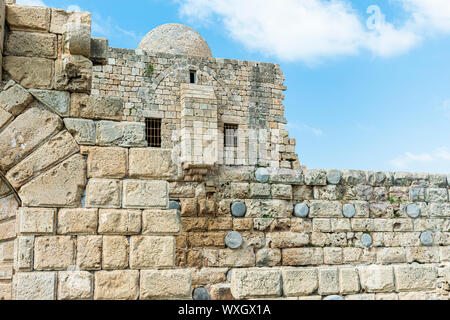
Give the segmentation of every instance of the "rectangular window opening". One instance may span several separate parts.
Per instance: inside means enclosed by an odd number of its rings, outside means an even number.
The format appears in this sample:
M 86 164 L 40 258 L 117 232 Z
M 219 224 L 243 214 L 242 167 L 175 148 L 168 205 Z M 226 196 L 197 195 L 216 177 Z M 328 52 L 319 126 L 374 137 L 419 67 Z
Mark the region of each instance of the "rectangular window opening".
M 195 84 L 197 82 L 196 71 L 192 70 L 190 72 L 190 82 L 191 84 Z
M 146 120 L 145 118 L 146 132 L 146 138 L 149 147 L 160 148 L 161 148 L 161 125 L 162 121 L 161 119 L 147 118 Z
M 224 124 L 224 146 L 227 147 L 232 147 L 236 148 L 238 143 L 238 125 L 234 124 Z

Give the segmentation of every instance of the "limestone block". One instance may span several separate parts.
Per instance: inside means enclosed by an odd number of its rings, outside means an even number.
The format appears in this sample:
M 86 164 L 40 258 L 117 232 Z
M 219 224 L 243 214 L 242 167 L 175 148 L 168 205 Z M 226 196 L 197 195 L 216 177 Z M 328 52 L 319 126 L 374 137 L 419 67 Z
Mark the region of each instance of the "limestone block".
M 123 203 L 124 208 L 151 208 L 155 207 L 162 208 L 168 208 L 168 183 L 165 181 L 154 181 L 132 180 L 124 180 Z
M 230 249 L 204 249 L 205 266 L 212 267 L 251 267 L 255 265 L 255 254 L 253 248 L 244 248 L 237 250 Z
M 0 130 L 11 121 L 14 117 L 11 113 L 7 111 L 2 108 L 0 108 Z
M 103 121 L 99 121 L 96 127 L 97 141 L 97 145 L 102 146 L 110 146 L 133 147 L 147 147 L 147 142 L 145 139 L 145 123 L 121 122 Z
M 397 291 L 410 291 L 431 290 L 435 289 L 436 285 L 437 271 L 435 266 L 425 265 L 400 265 L 394 267 L 396 284 Z
M 343 263 L 343 253 L 342 248 L 332 248 L 328 247 L 323 249 L 324 255 L 324 263 L 328 265 L 338 265 Z
M 127 237 L 123 236 L 103 236 L 103 256 L 102 261 L 103 265 L 103 269 L 108 270 L 126 269 L 128 267 L 129 245 Z
M 19 205 L 14 195 L 13 195 L 0 199 L 0 221 L 9 219 L 15 217 L 19 207 Z
M 431 203 L 430 205 L 429 203 L 429 208 L 430 216 L 433 217 L 440 217 L 438 218 L 446 217 L 450 217 L 450 203 Z
M 64 119 L 64 123 L 67 129 L 74 138 L 78 144 L 83 145 L 95 145 L 96 141 L 96 131 L 95 124 L 93 120 L 81 119 L 68 119 Z
M 31 94 L 21 86 L 17 84 L 14 84 L 4 91 L 0 92 L 0 108 L 2 108 L 13 116 L 17 116 L 22 113 L 27 106 L 34 100 Z M 3 116 L 6 118 L 8 116 Z
M 35 98 L 53 111 L 60 115 L 60 116 L 65 117 L 69 116 L 70 110 L 70 94 L 65 91 L 47 90 L 31 89 L 29 91 Z
M 7 171 L 36 148 L 41 142 L 61 129 L 62 125 L 61 119 L 56 115 L 44 110 L 36 108 L 31 108 L 16 118 L 5 130 L 0 133 L 0 153 L 2 156 L 0 159 L 0 171 Z
M 88 178 L 124 178 L 127 173 L 127 166 L 128 154 L 127 149 L 123 148 L 111 147 L 95 147 L 89 149 L 88 154 Z
M 235 299 L 258 298 L 280 297 L 282 293 L 281 282 L 281 273 L 279 269 L 253 268 L 247 269 L 233 269 L 231 280 L 231 292 Z
M 175 239 L 171 237 L 143 236 L 135 236 L 131 238 L 130 268 L 134 269 L 140 269 L 158 267 L 173 267 L 175 264 Z
M 86 207 L 99 208 L 120 208 L 122 201 L 121 197 L 122 187 L 122 181 L 118 180 L 106 179 L 90 179 L 86 189 Z
M 11 194 L 13 192 L 9 185 L 4 181 L 5 180 L 0 179 L 0 197 L 4 197 Z
M 72 240 L 70 236 L 58 236 L 54 237 L 37 237 L 35 240 L 35 247 L 34 258 L 35 256 L 34 267 L 35 270 L 65 270 L 69 267 L 74 265 L 74 261 L 75 245 L 74 240 Z
M 50 28 L 50 32 L 53 33 L 63 35 L 66 30 L 66 26 L 69 22 L 73 23 L 78 22 L 84 24 L 89 24 L 90 26 L 92 20 L 90 12 L 72 12 L 60 9 L 52 8 L 51 23 Z
M 0 300 L 11 300 L 12 298 L 12 284 L 10 283 L 0 283 Z
M 57 59 L 55 63 L 55 87 L 57 90 L 74 92 L 85 93 L 89 93 L 92 86 L 92 71 L 93 65 L 91 60 L 79 55 L 66 55 L 61 56 L 61 59 Z
M 51 12 L 51 8 L 42 7 L 26 6 L 14 5 L 10 5 L 6 7 L 6 21 L 8 25 L 11 30 L 32 30 L 48 32 L 50 27 Z
M 0 223 L 0 241 L 12 240 L 13 239 L 16 237 L 16 222 L 15 220 L 11 220 L 6 222 Z
M 30 208 L 20 208 L 19 211 L 19 220 L 18 218 L 19 233 L 23 235 L 36 235 L 55 234 L 55 223 L 56 209 Z
M 143 227 L 142 234 L 146 235 L 150 234 L 173 235 L 179 234 L 181 231 L 181 218 L 179 212 L 176 210 L 145 210 L 142 217 L 143 219 Z
M 137 210 L 128 210 L 106 209 L 100 209 L 99 216 L 99 228 L 98 230 L 99 234 L 126 235 L 132 235 L 139 234 L 141 230 L 141 211 Z
M 359 276 L 356 268 L 347 267 L 345 268 L 340 268 L 339 271 L 340 293 L 343 294 L 351 294 L 358 293 L 360 290 Z
M 5 42 L 5 50 L 4 54 L 8 56 L 42 57 L 43 58 L 55 59 L 57 54 L 57 35 L 46 33 L 37 33 L 17 31 L 13 31 L 9 33 Z
M 366 183 L 366 176 L 365 172 L 361 171 L 353 170 L 343 170 L 342 173 L 342 184 L 347 185 L 357 185 Z
M 324 261 L 323 250 L 320 248 L 289 248 L 282 250 L 282 259 L 283 265 L 290 266 L 318 265 L 322 265 Z
M 302 184 L 303 182 L 303 178 L 302 171 L 300 170 L 295 170 L 284 168 L 269 168 L 270 176 L 270 182 L 273 183 L 285 184 L 294 185 Z
M 33 207 L 80 207 L 81 199 L 86 182 L 86 164 L 84 159 L 80 154 L 76 154 L 67 160 L 44 173 L 25 185 L 20 189 L 19 194 L 24 206 Z
M 297 296 L 306 296 L 310 295 L 315 292 L 318 288 L 318 272 L 316 268 L 284 268 L 282 270 L 283 288 L 284 296 L 288 297 Z
M 259 250 L 256 253 L 256 266 L 261 267 L 271 267 L 280 265 L 281 261 L 281 250 L 278 249 L 264 248 Z
M 253 198 L 266 198 L 270 197 L 271 193 L 271 187 L 269 184 L 257 183 L 251 183 L 250 186 L 250 197 Z
M 320 170 L 307 170 L 303 172 L 304 176 L 304 181 L 306 185 L 311 186 L 325 186 L 327 183 L 327 175 L 326 171 Z
M 406 251 L 402 248 L 381 248 L 377 249 L 377 260 L 378 262 L 387 264 L 388 263 L 405 263 L 406 261 Z
M 50 59 L 34 57 L 28 57 L 6 56 L 3 61 L 3 69 L 9 74 L 11 78 L 25 88 L 52 89 L 54 81 L 54 61 Z
M 17 189 L 18 189 L 32 178 L 46 171 L 57 163 L 79 151 L 79 147 L 74 139 L 68 132 L 64 130 L 60 133 L 51 139 L 34 152 L 31 155 L 8 171 L 6 176 L 11 185 Z
M 290 185 L 285 185 L 273 184 L 271 189 L 272 195 L 273 198 L 276 199 L 291 200 L 292 198 L 292 186 Z
M 291 217 L 292 213 L 294 209 L 292 204 L 288 201 L 284 200 L 246 200 L 247 212 L 246 216 L 254 218 L 284 218 Z
M 31 271 L 33 267 L 34 251 L 34 236 L 18 236 L 15 242 L 15 257 L 14 266 L 16 270 L 23 271 Z
M 367 301 L 376 300 L 376 298 L 375 294 L 357 294 L 355 295 L 347 295 L 345 298 L 345 300 L 352 300 Z
M 92 37 L 91 40 L 91 47 L 90 58 L 94 63 L 101 64 L 106 64 L 108 59 L 109 53 L 108 51 L 109 47 L 108 39 L 104 38 Z
M 79 93 L 75 93 L 71 95 L 71 117 L 78 118 L 83 118 L 103 120 L 114 120 L 121 121 L 123 116 L 124 108 L 123 98 L 119 97 L 106 95 L 91 95 Z
M 195 196 L 195 190 L 194 185 L 190 183 L 180 182 L 171 182 L 169 185 L 169 195 L 171 199 L 192 198 L 196 197 Z
M 81 270 L 101 270 L 102 241 L 103 236 L 78 236 L 77 239 L 77 267 Z
M 189 300 L 191 299 L 191 275 L 189 270 L 145 270 L 141 271 L 140 284 L 140 300 L 152 299 L 150 300 L 161 299 L 166 300 L 168 299 L 172 300 L 176 299 Z
M 15 300 L 54 300 L 56 297 L 56 272 L 28 272 L 26 273 L 18 273 L 16 277 L 16 291 Z
M 145 178 L 166 179 L 173 178 L 177 173 L 177 167 L 172 160 L 172 150 L 170 149 L 149 148 L 141 149 L 131 148 L 129 152 L 130 162 L 129 170 L 131 178 Z
M 406 262 L 431 263 L 438 263 L 440 262 L 439 249 L 438 247 L 426 247 L 422 246 L 420 247 L 413 247 L 407 248 L 405 261 L 401 261 L 404 262 L 408 261 Z
M 281 232 L 277 232 L 275 233 L 269 233 L 266 235 L 267 241 L 271 246 L 273 248 L 288 248 L 305 246 L 309 244 L 310 238 L 309 234 L 305 233 Z
M 394 277 L 393 268 L 390 266 L 381 266 L 373 265 L 366 267 L 361 267 L 359 270 L 361 281 L 361 285 L 363 289 L 367 292 L 389 292 L 394 291 L 395 287 L 394 282 Z
M 446 188 L 427 188 L 425 192 L 425 200 L 428 202 L 446 202 L 449 200 L 449 196 L 448 191 Z
M 78 55 L 83 56 L 89 58 L 91 51 L 91 24 L 82 23 L 81 21 L 68 21 L 63 35 L 64 45 L 65 52 L 74 55 Z
M 98 220 L 98 216 L 97 209 L 61 209 L 58 214 L 58 234 L 65 235 L 75 235 L 92 234 L 96 234 L 97 230 Z
M 4 242 L 0 243 L 0 263 L 10 263 L 14 261 L 14 250 L 15 248 L 14 241 L 7 241 L 9 242 Z
M 75 272 L 58 272 L 58 300 L 83 300 L 92 298 L 92 294 L 93 276 L 91 273 L 84 271 L 79 271 Z
M 139 271 L 129 270 L 125 270 L 121 271 L 101 271 L 95 273 L 95 284 L 94 299 L 99 300 L 136 300 L 139 295 Z
M 343 207 L 340 201 L 327 201 L 313 200 L 311 201 L 310 202 L 310 216 L 313 217 L 329 217 L 340 218 L 342 217 Z
M 320 295 L 327 295 L 338 294 L 340 290 L 339 289 L 339 279 L 338 268 L 331 268 L 325 267 L 327 268 L 320 268 L 319 271 L 319 289 L 318 291 Z

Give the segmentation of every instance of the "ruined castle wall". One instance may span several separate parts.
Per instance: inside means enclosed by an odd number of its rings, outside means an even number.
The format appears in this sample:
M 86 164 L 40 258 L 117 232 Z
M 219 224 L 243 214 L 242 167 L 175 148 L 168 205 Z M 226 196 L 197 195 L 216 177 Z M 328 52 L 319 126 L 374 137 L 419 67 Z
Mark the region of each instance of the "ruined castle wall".
M 180 165 L 176 140 L 169 139 L 181 124 L 183 101 L 216 106 L 219 115 L 238 118 L 249 127 L 261 125 L 282 132 L 285 124 L 276 117 L 282 116 L 282 76 L 277 66 L 215 59 L 201 59 L 108 48 L 106 40 L 90 38 L 90 15 L 46 8 L 7 5 L 2 89 L 0 95 L 0 299 L 192 299 L 207 295 L 214 299 L 280 298 L 285 299 L 322 299 L 338 295 L 346 299 L 448 299 L 450 278 L 450 180 L 447 175 L 298 169 L 295 160 L 283 160 L 282 146 L 293 146 L 292 140 L 284 144 L 273 138 L 268 145 L 278 145 L 276 161 L 249 165 L 218 165 L 198 181 L 188 181 Z M 164 118 L 165 139 L 162 148 L 147 148 L 144 117 Z M 268 122 L 256 123 L 251 108 L 255 107 L 259 91 L 264 99 Z M 185 86 L 190 68 L 197 68 L 199 83 L 195 87 Z M 214 88 L 215 100 L 200 90 L 198 100 L 190 94 L 199 87 Z M 149 62 L 153 67 L 153 74 L 145 76 Z M 258 81 L 252 80 L 259 71 Z

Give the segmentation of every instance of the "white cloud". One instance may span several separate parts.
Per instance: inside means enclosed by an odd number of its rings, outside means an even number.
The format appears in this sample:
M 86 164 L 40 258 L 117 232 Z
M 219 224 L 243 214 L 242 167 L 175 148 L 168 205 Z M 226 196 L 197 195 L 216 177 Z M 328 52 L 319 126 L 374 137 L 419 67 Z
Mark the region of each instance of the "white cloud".
M 429 153 L 422 153 L 416 154 L 408 152 L 388 162 L 394 169 L 399 170 L 405 170 L 418 171 L 424 169 L 429 171 L 430 170 L 438 172 L 443 172 L 445 171 L 450 172 L 450 149 L 446 147 L 441 147 Z
M 16 3 L 21 5 L 36 6 L 46 6 L 42 0 L 17 0 Z
M 194 21 L 210 23 L 220 22 L 232 38 L 241 43 L 249 49 L 270 55 L 286 61 L 300 61 L 312 63 L 328 58 L 346 55 L 356 55 L 365 49 L 377 56 L 389 57 L 405 53 L 419 44 L 426 33 L 435 31 L 446 32 L 450 31 L 450 0 L 393 0 L 401 3 L 408 17 L 404 24 L 397 26 L 386 21 L 385 16 L 380 13 L 377 30 L 368 30 L 365 25 L 367 17 L 353 9 L 349 0 L 285 0 L 281 1 L 265 0 L 174 0 L 180 4 L 180 14 Z
M 67 11 L 76 12 L 80 12 L 83 10 L 77 5 L 69 5 L 67 9 Z

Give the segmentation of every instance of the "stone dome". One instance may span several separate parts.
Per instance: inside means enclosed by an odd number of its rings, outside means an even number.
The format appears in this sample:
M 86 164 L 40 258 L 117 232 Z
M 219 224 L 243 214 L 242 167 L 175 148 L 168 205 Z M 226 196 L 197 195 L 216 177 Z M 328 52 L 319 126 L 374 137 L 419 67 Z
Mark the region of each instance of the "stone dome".
M 149 32 L 143 39 L 137 49 L 146 49 L 150 51 L 182 55 L 206 57 L 212 57 L 211 49 L 207 43 L 199 33 L 187 26 L 179 24 L 172 23 L 170 24 L 165 24 L 158 27 Z

